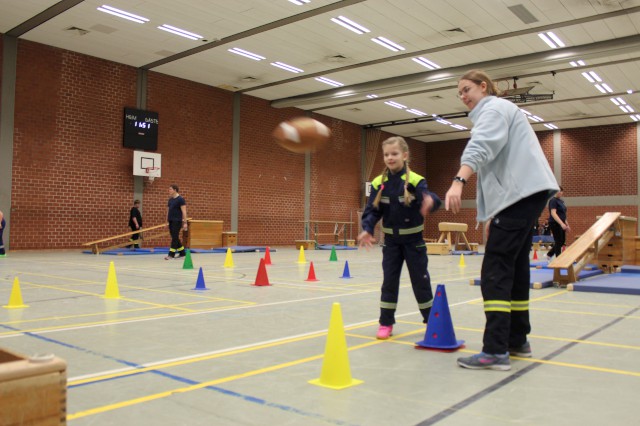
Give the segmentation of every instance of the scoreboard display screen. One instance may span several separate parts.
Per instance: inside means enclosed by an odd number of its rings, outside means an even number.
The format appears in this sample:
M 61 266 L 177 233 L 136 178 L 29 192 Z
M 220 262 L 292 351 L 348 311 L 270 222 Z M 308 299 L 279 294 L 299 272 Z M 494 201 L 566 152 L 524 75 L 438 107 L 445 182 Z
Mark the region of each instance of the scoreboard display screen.
M 128 108 L 124 108 L 123 147 L 152 151 L 157 150 L 158 127 L 159 121 L 157 112 Z

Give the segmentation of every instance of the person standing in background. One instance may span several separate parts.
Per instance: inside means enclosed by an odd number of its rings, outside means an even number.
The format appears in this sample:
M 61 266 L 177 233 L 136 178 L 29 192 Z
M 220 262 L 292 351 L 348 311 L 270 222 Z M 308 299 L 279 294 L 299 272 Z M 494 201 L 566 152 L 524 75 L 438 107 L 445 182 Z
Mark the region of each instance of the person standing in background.
M 133 206 L 130 211 L 129 226 L 133 232 L 142 229 L 142 218 L 140 210 L 140 201 L 136 199 Z M 128 247 L 133 248 L 140 248 L 140 240 L 141 234 L 138 233 L 131 235 L 130 240 L 133 244 Z
M 6 224 L 3 213 L 4 212 L 0 211 L 0 257 L 6 257 L 6 253 L 3 240 L 3 234 Z
M 566 240 L 566 233 L 571 231 L 567 219 L 567 209 L 564 202 L 561 198 L 563 194 L 563 189 L 561 186 L 559 191 L 549 202 L 549 208 L 550 216 L 548 220 L 550 229 L 555 243 L 547 254 L 547 258 L 550 262 L 554 256 L 559 256 L 562 252 L 562 248 L 565 244 Z
M 168 255 L 163 259 L 167 260 L 180 257 L 184 257 L 186 255 L 184 247 L 180 240 L 180 233 L 181 229 L 187 229 L 187 219 L 186 202 L 183 197 L 179 194 L 179 188 L 175 183 L 169 186 L 168 214 L 167 217 L 169 230 L 171 235 L 171 246 Z

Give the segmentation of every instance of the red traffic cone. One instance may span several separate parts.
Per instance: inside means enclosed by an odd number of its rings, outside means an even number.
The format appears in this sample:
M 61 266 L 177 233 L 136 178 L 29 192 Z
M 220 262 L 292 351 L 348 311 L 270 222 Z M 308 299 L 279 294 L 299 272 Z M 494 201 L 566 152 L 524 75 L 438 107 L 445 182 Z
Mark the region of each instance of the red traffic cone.
M 270 254 L 270 250 L 268 246 L 267 245 L 264 258 L 265 262 L 265 265 L 272 265 Z
M 464 345 L 464 340 L 456 340 L 454 329 L 451 318 L 448 304 L 444 284 L 439 284 L 436 289 L 432 309 L 428 321 L 427 327 L 423 341 L 416 342 L 416 349 L 430 349 L 450 351 L 456 351 Z
M 255 286 L 270 286 L 269 280 L 267 274 L 265 263 L 265 260 L 261 257 L 259 267 L 254 285 Z
M 538 257 L 537 252 L 535 249 L 534 251 L 532 260 L 538 260 Z
M 316 278 L 314 269 L 313 262 L 311 262 L 309 271 L 308 276 L 308 278 L 304 281 L 308 281 L 313 282 L 318 281 Z

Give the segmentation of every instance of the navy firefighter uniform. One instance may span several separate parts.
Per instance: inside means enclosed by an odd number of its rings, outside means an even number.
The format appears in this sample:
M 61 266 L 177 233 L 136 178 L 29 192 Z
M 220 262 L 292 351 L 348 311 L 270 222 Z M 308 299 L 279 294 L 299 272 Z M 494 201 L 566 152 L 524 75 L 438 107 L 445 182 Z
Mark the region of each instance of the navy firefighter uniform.
M 382 268 L 384 277 L 381 291 L 380 314 L 380 325 L 389 326 L 395 324 L 395 313 L 397 306 L 401 272 L 405 260 L 407 265 L 414 294 L 425 323 L 428 319 L 433 301 L 433 297 L 428 267 L 428 260 L 425 243 L 423 238 L 424 218 L 419 211 L 425 194 L 433 198 L 432 212 L 438 210 L 441 204 L 440 198 L 428 190 L 425 178 L 410 170 L 407 188 L 412 202 L 405 206 L 404 196 L 406 167 L 396 173 L 389 172 L 383 183 L 383 174 L 373 179 L 370 197 L 362 217 L 362 228 L 373 236 L 376 223 L 382 218 L 382 230 L 385 235 L 384 239 Z M 372 204 L 379 191 L 382 191 L 378 209 Z

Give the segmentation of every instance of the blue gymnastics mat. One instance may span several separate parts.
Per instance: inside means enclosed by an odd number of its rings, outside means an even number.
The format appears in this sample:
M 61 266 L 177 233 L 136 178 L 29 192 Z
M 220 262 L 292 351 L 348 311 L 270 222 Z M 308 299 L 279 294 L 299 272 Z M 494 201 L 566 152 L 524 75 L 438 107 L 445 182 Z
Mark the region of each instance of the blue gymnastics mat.
M 201 249 L 193 248 L 195 249 L 190 249 L 191 253 L 226 253 L 229 247 L 233 253 L 263 252 L 266 252 L 266 247 L 254 246 L 230 246 L 228 247 L 221 247 L 210 249 Z M 170 249 L 168 248 L 162 248 L 162 250 L 167 251 Z M 270 252 L 275 252 L 276 250 L 270 248 Z M 156 248 L 157 250 L 161 248 Z
M 636 273 L 636 274 L 640 273 L 640 266 L 630 265 L 628 266 L 622 266 L 621 271 L 621 272 L 626 273 Z
M 536 269 L 530 271 L 530 289 L 538 289 L 545 288 L 553 286 L 553 269 Z M 584 271 L 584 270 L 579 272 L 578 279 L 582 279 L 602 274 L 602 270 L 596 269 L 598 270 Z M 480 286 L 480 278 L 473 280 L 473 285 Z
M 554 243 L 554 241 L 553 236 L 547 235 L 535 235 L 537 236 L 533 236 L 532 241 L 534 243 L 538 242 L 539 243 Z
M 548 267 L 549 261 L 545 260 L 542 260 L 534 261 L 533 260 L 529 262 L 531 267 L 535 267 L 537 269 L 553 269 Z M 598 269 L 598 266 L 594 264 L 588 264 L 582 269 L 588 271 L 596 269 Z M 639 271 L 640 273 L 640 268 Z
M 322 245 L 317 245 L 316 248 L 318 250 L 332 250 L 335 246 L 335 250 L 355 250 L 359 249 L 357 247 L 353 247 L 341 245 L 340 245 L 320 244 Z
M 480 253 L 476 251 L 471 251 L 457 250 L 453 250 L 452 253 L 452 255 L 461 255 L 459 254 L 468 255 L 483 255 L 483 253 Z
M 602 276 L 593 278 L 588 280 L 574 283 L 567 288 L 574 291 L 589 292 L 593 292 L 617 294 L 640 295 L 640 277 L 637 272 L 621 272 L 619 273 L 607 274 Z

